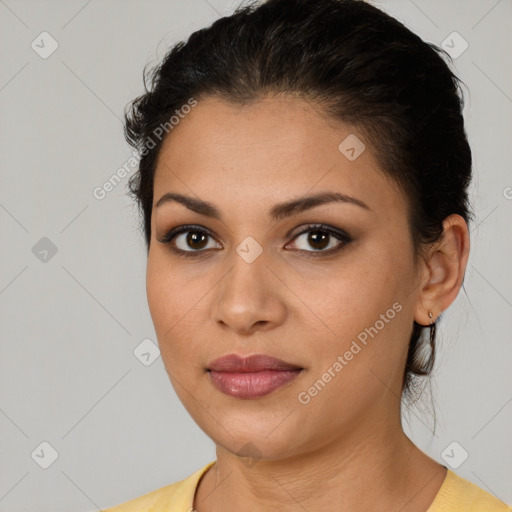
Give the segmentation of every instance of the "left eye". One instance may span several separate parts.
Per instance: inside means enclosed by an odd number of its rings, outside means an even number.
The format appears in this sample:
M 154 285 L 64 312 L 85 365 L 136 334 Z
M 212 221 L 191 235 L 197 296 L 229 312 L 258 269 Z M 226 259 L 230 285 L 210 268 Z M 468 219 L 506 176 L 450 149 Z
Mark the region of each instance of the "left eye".
M 330 253 L 335 251 L 351 241 L 350 237 L 346 233 L 324 226 L 309 226 L 307 229 L 295 236 L 294 240 L 299 240 L 303 237 L 303 242 L 313 248 L 313 251 L 300 247 L 297 249 L 309 252 L 315 252 Z

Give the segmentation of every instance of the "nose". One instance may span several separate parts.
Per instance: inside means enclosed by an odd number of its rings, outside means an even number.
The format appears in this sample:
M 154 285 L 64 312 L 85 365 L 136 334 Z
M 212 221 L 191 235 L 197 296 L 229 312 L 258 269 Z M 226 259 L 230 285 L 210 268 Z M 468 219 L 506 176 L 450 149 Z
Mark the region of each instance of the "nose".
M 251 334 L 259 330 L 268 330 L 276 327 L 284 322 L 286 315 L 286 307 L 284 297 L 286 288 L 269 267 L 263 253 L 254 261 L 248 263 L 235 252 L 232 266 L 215 289 L 215 321 L 225 329 L 230 329 L 240 334 Z

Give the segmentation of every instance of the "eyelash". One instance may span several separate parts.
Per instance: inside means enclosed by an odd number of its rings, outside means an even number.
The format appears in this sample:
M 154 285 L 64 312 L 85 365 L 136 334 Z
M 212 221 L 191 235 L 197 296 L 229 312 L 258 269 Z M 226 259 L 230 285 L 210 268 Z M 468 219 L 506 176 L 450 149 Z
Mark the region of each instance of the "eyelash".
M 333 254 L 344 248 L 348 244 L 352 242 L 352 238 L 344 231 L 334 228 L 324 224 L 310 224 L 303 230 L 294 236 L 292 241 L 304 234 L 312 231 L 321 232 L 332 236 L 341 242 L 337 246 L 326 251 L 322 250 L 317 250 L 309 251 L 298 249 L 299 252 L 303 252 L 313 257 L 319 257 Z M 169 231 L 158 241 L 164 244 L 169 244 L 171 251 L 182 257 L 189 258 L 197 258 L 202 257 L 201 253 L 207 253 L 209 250 L 197 250 L 185 251 L 174 247 L 171 243 L 177 236 L 183 233 L 192 232 L 203 234 L 214 238 L 211 233 L 194 225 L 187 225 L 174 228 Z

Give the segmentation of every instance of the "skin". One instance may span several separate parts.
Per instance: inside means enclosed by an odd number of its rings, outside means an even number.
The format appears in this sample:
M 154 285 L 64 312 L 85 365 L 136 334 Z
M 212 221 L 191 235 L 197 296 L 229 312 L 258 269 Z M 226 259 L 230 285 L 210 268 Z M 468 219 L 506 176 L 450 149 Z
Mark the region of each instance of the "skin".
M 200 481 L 193 504 L 198 512 L 229 510 L 260 511 L 366 510 L 424 512 L 429 508 L 446 475 L 446 469 L 414 446 L 402 429 L 400 415 L 401 384 L 413 320 L 428 326 L 430 309 L 435 318 L 455 300 L 462 283 L 469 251 L 468 227 L 460 215 L 445 218 L 443 238 L 415 262 L 407 217 L 407 198 L 381 170 L 371 144 L 355 127 L 339 122 L 327 122 L 314 105 L 291 96 L 271 96 L 242 107 L 211 96 L 202 99 L 163 142 L 155 174 L 151 240 L 147 269 L 147 296 L 166 371 L 182 403 L 200 427 L 216 444 L 217 460 Z M 229 353 L 270 355 L 305 368 L 296 379 L 263 398 L 246 400 L 224 395 L 212 385 L 206 368 L 213 359 Z M 403 307 L 307 405 L 298 402 L 298 394 L 309 389 L 365 329 L 374 325 L 397 302 Z M 365 202 L 369 209 L 343 202 L 321 205 L 275 222 L 267 214 L 275 204 L 322 191 L 341 192 Z M 308 241 L 308 234 L 295 237 L 310 223 L 323 223 L 346 231 L 353 239 L 334 254 L 320 255 Z M 173 241 L 183 250 L 202 252 L 196 259 L 177 256 L 160 238 L 170 229 L 187 223 L 212 232 L 203 246 L 186 244 L 186 233 Z M 222 221 L 196 213 L 174 201 L 155 206 L 161 196 L 169 192 L 180 193 L 213 203 L 222 213 Z M 351 162 L 337 148 L 349 134 L 356 134 L 367 146 L 360 156 Z M 250 235 L 264 250 L 251 264 L 238 255 L 235 249 Z M 331 237 L 325 252 L 343 242 Z

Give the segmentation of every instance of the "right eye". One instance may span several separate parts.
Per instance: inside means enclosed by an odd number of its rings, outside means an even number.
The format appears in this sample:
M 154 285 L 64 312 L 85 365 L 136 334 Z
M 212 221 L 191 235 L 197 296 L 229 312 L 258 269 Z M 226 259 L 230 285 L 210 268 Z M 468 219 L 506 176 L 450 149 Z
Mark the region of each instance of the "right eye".
M 171 229 L 158 241 L 164 244 L 169 244 L 171 250 L 180 255 L 187 257 L 194 257 L 198 253 L 206 251 L 203 249 L 211 249 L 216 247 L 208 247 L 208 237 L 213 238 L 209 232 L 192 225 L 193 226 L 182 226 Z

